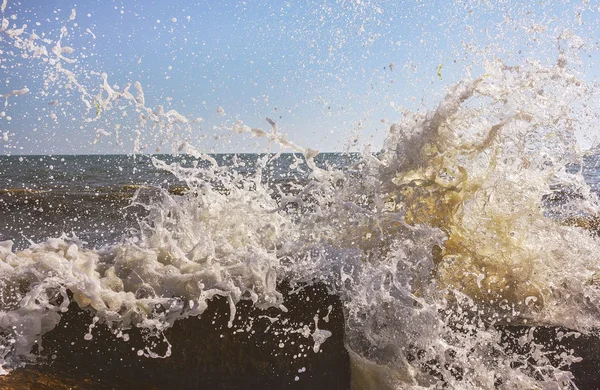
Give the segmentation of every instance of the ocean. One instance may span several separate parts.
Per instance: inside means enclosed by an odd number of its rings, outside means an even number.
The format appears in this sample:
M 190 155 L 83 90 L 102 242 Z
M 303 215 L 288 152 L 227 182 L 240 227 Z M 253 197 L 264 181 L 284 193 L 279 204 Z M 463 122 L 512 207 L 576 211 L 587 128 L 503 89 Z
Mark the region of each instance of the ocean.
M 170 172 L 156 168 L 152 163 L 152 157 L 160 158 L 166 163 L 190 168 L 196 160 L 187 156 L 155 155 L 67 155 L 63 156 L 0 156 L 0 201 L 3 206 L 0 210 L 0 240 L 12 240 L 15 248 L 24 249 L 34 242 L 64 234 L 74 234 L 94 248 L 115 243 L 121 237 L 137 226 L 137 222 L 146 214 L 143 208 L 131 204 L 134 195 L 147 196 L 158 189 L 167 191 L 172 194 L 180 195 L 188 191 L 185 181 Z M 261 181 L 275 192 L 278 186 L 302 185 L 306 183 L 309 171 L 307 166 L 302 161 L 296 169 L 288 169 L 301 157 L 283 153 L 264 173 Z M 272 158 L 276 155 L 252 154 L 219 154 L 213 156 L 219 165 L 232 168 L 237 172 L 244 175 L 255 174 L 257 159 L 267 156 Z M 318 156 L 316 162 L 319 166 L 346 167 L 359 158 L 357 154 L 326 153 Z
M 282 211 L 300 225 L 303 214 L 311 215 L 312 232 L 304 227 L 305 240 L 314 240 L 315 224 L 339 224 L 339 218 L 321 220 L 319 197 L 324 188 L 310 189 L 317 179 L 315 173 L 336 175 L 327 179 L 333 192 L 345 188 L 345 181 L 353 181 L 352 190 L 363 189 L 369 176 L 359 173 L 369 161 L 359 154 L 322 153 L 309 162 L 299 154 L 209 154 L 200 159 L 187 155 L 4 156 L 0 158 L 0 238 L 5 262 L 23 270 L 16 279 L 33 287 L 10 288 L 11 278 L 3 278 L 5 315 L 16 309 L 14 297 L 7 302 L 5 294 L 22 296 L 21 308 L 34 286 L 46 285 L 41 303 L 39 330 L 47 322 L 48 308 L 61 314 L 50 333 L 28 330 L 28 322 L 17 319 L 14 337 L 40 332 L 33 342 L 35 354 L 17 357 L 16 346 L 5 354 L 5 363 L 29 361 L 25 370 L 9 375 L 5 386 L 55 388 L 169 388 L 174 385 L 185 388 L 381 388 L 399 380 L 387 368 L 359 358 L 347 343 L 365 346 L 363 321 L 383 333 L 405 345 L 407 364 L 439 384 L 468 379 L 463 360 L 450 370 L 415 341 L 436 329 L 406 335 L 406 323 L 396 330 L 388 327 L 409 312 L 418 329 L 432 319 L 412 303 L 394 320 L 372 323 L 347 302 L 347 281 L 357 265 L 377 264 L 385 270 L 383 278 L 366 283 L 379 294 L 397 283 L 393 278 L 408 277 L 413 289 L 430 279 L 405 262 L 392 273 L 380 257 L 390 249 L 369 239 L 381 226 L 358 237 L 352 230 L 360 229 L 355 208 L 383 207 L 394 216 L 395 198 L 378 204 L 369 192 L 353 196 L 353 205 L 340 204 L 344 225 L 350 221 L 351 231 L 332 241 L 333 231 L 318 239 L 320 250 L 310 249 L 297 260 L 289 253 L 267 268 L 244 256 L 241 264 L 226 259 L 220 274 L 193 271 L 194 278 L 212 283 L 209 294 L 200 286 L 198 302 L 180 303 L 190 287 L 181 288 L 153 263 L 172 268 L 177 262 L 160 256 L 172 256 L 182 249 L 160 255 L 164 248 L 193 235 L 197 243 L 220 239 L 212 234 L 224 234 L 229 242 L 241 239 L 238 223 L 252 235 L 274 227 L 235 214 L 246 212 L 235 203 L 233 213 L 206 203 L 209 192 L 214 201 L 236 198 L 236 190 L 252 195 L 259 191 L 266 197 L 257 212 L 266 216 Z M 545 363 L 546 370 L 573 369 L 575 382 L 581 389 L 598 380 L 593 368 L 598 360 L 597 339 L 574 331 L 566 324 L 537 327 L 526 326 L 528 316 L 508 315 L 496 307 L 497 313 L 468 313 L 468 332 L 448 315 L 446 332 L 478 343 L 478 332 L 498 334 L 495 348 L 527 379 L 531 374 L 521 359 L 548 349 L 564 352 Z M 589 238 L 598 235 L 597 221 L 580 211 L 572 213 L 573 204 L 595 196 L 600 176 L 596 156 L 589 155 L 581 163 L 564 166 L 564 173 L 582 178 L 590 193 L 550 180 L 537 202 L 544 212 L 537 217 L 576 227 Z M 115 315 L 105 303 L 96 308 L 85 291 L 108 287 L 131 298 L 137 307 L 147 307 L 147 301 L 163 309 L 129 317 L 127 327 L 119 324 L 131 309 L 123 299 Z M 238 287 L 221 283 L 238 274 L 227 283 L 247 283 L 248 274 L 236 270 L 242 264 L 252 270 L 251 285 L 259 291 L 245 296 Z M 391 298 L 405 301 L 408 296 L 396 293 L 372 302 L 387 318 Z M 362 261 L 354 248 L 345 254 L 351 259 L 358 255 L 359 262 L 345 266 L 344 245 L 364 250 L 368 257 Z M 376 362 L 394 350 L 368 348 L 364 351 Z M 437 238 L 426 246 L 423 256 L 436 256 Z M 237 245 L 244 252 L 255 250 L 255 238 Z M 183 255 L 187 263 L 196 256 L 198 243 Z M 116 285 L 105 284 L 111 274 L 124 279 Z M 163 228 L 167 234 L 157 242 L 154 235 Z M 290 251 L 283 244 L 271 248 L 276 252 Z M 419 248 L 407 246 L 419 262 Z M 69 263 L 69 279 L 59 275 Z M 113 318 L 104 325 L 98 312 Z M 467 309 L 472 311 L 476 301 L 468 300 Z M 218 256 L 204 265 L 216 266 Z M 397 235 L 399 227 L 387 225 Z M 274 298 L 261 297 L 270 290 Z M 518 319 L 515 327 L 506 318 Z M 53 264 L 55 255 L 65 259 Z M 335 207 L 329 199 L 325 207 Z M 281 301 L 279 310 L 271 306 Z
M 0 6 L 0 71 L 3 76 L 0 116 L 0 389 L 51 389 L 350 389 L 355 390 L 600 389 L 600 210 L 598 42 L 600 8 L 592 2 L 396 2 L 392 1 L 262 2 L 112 2 L 4 2 Z
M 64 234 L 74 234 L 93 248 L 114 244 L 123 236 L 129 234 L 147 214 L 144 208 L 131 203 L 134 196 L 148 196 L 159 189 L 174 195 L 182 195 L 190 191 L 185 181 L 168 171 L 156 168 L 152 162 L 153 156 L 167 163 L 189 168 L 198 161 L 188 156 L 158 155 L 60 155 L 55 156 L 0 156 L 0 202 L 3 206 L 0 210 L 0 240 L 12 240 L 14 249 L 24 249 L 33 243 Z M 218 154 L 210 156 L 221 166 L 228 167 L 245 176 L 256 175 L 257 160 L 266 157 L 273 161 L 263 172 L 260 182 L 273 191 L 273 197 L 278 198 L 276 190 L 282 186 L 287 190 L 299 189 L 307 184 L 310 170 L 300 156 L 292 154 Z M 320 153 L 314 161 L 319 168 L 347 169 L 362 159 L 359 153 Z M 566 168 L 575 175 L 580 169 L 585 181 L 594 194 L 600 187 L 600 170 L 597 156 L 589 155 L 581 165 L 571 165 Z M 566 202 L 578 195 L 560 186 L 549 186 L 554 191 L 544 197 L 552 202 L 549 206 Z M 207 161 L 201 161 L 206 167 Z

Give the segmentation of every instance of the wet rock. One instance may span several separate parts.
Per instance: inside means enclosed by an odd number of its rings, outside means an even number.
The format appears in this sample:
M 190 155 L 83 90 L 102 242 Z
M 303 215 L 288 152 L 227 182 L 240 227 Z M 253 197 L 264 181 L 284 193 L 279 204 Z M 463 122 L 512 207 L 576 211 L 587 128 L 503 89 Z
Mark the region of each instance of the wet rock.
M 549 352 L 547 356 L 555 364 L 559 361 L 561 352 L 573 350 L 573 355 L 583 359 L 579 362 L 573 363 L 569 369 L 573 373 L 575 383 L 579 390 L 600 390 L 600 330 L 590 334 L 581 334 L 564 328 L 544 326 L 539 327 L 519 326 L 503 326 L 499 328 L 502 332 L 505 348 L 511 353 L 522 353 L 524 347 L 518 342 L 521 337 L 530 337 L 534 343 L 542 345 L 545 351 Z M 530 348 L 529 344 L 524 348 Z
M 26 368 L 15 371 L 8 376 L 0 378 L 0 389 L 5 390 L 51 389 L 56 390 L 66 390 L 70 389 L 77 390 L 81 390 L 91 388 L 95 388 L 96 384 L 86 378 L 80 378 L 76 379 L 66 377 L 63 375 L 49 373 L 30 368 Z
M 571 372 L 573 381 L 579 390 L 600 390 L 600 332 L 585 335 L 562 327 L 550 326 L 497 325 L 495 328 L 501 333 L 500 345 L 509 356 L 520 357 L 510 365 L 514 368 L 519 367 L 531 377 L 542 380 L 539 371 L 540 365 L 532 356 L 541 355 L 549 359 L 550 365 L 541 369 L 553 377 L 554 367 Z M 373 389 L 393 389 L 389 385 L 385 386 L 373 385 L 354 387 L 357 379 L 367 383 L 390 383 L 382 382 L 382 378 L 390 377 L 390 373 L 384 367 L 368 362 L 371 366 L 366 374 L 354 375 L 356 358 L 352 355 L 352 390 Z M 409 356 L 410 361 L 432 377 L 442 380 L 441 370 L 451 373 L 453 377 L 459 380 L 463 379 L 467 372 L 466 367 L 446 364 L 442 367 L 439 361 L 434 360 L 418 363 L 414 358 Z M 496 389 L 504 389 L 502 380 L 498 378 L 496 384 Z M 576 389 L 566 384 L 559 389 L 570 390 Z M 410 352 L 418 355 L 420 351 L 414 350 Z M 571 362 L 571 356 L 577 359 Z M 528 389 L 514 389 L 518 390 L 530 390 Z M 361 364 L 363 371 L 365 366 Z
M 168 190 L 170 194 L 175 195 L 183 195 L 189 192 L 189 188 L 187 186 L 183 185 L 171 185 Z
M 31 383 L 30 389 L 70 388 L 101 389 L 105 388 L 158 389 L 348 389 L 350 380 L 349 358 L 343 344 L 344 324 L 341 303 L 337 297 L 329 295 L 323 285 L 314 285 L 290 295 L 288 286 L 281 286 L 287 297 L 285 304 L 289 311 L 285 313 L 277 309 L 260 310 L 243 301 L 238 304 L 236 318 L 232 327 L 228 329 L 229 309 L 226 299 L 214 299 L 202 316 L 178 321 L 162 335 L 154 335 L 134 329 L 118 334 L 111 332 L 104 324 L 96 323 L 91 333 L 93 338 L 85 337 L 94 321 L 93 314 L 72 304 L 56 329 L 44 336 L 40 352 L 46 358 L 44 363 L 19 370 L 0 380 L 0 388 L 17 388 L 12 386 L 21 383 Z M 321 342 L 317 353 L 314 347 L 315 315 L 318 319 L 319 336 L 330 331 L 331 336 Z M 167 356 L 170 344 L 171 355 L 164 358 L 151 358 L 146 356 L 153 354 Z
M 562 224 L 570 226 L 579 227 L 584 229 L 590 232 L 590 234 L 596 237 L 600 236 L 600 216 L 579 216 L 577 217 L 571 217 L 561 221 Z
M 352 359 L 354 368 L 344 347 L 344 322 L 341 303 L 338 297 L 329 295 L 324 285 L 311 286 L 292 294 L 288 286 L 279 287 L 286 297 L 287 313 L 273 309 L 262 311 L 245 302 L 238 303 L 236 318 L 231 329 L 227 325 L 230 313 L 226 298 L 214 299 L 201 317 L 177 321 L 164 335 L 153 335 L 134 329 L 119 334 L 94 321 L 93 314 L 72 304 L 57 328 L 45 336 L 40 352 L 46 361 L 15 371 L 8 376 L 0 378 L 0 389 L 270 389 L 342 389 L 381 390 L 394 373 L 384 366 L 377 366 L 357 356 Z M 532 344 L 542 344 L 555 365 L 562 351 L 574 351 L 573 355 L 584 358 L 570 367 L 579 390 L 600 389 L 600 334 L 584 335 L 573 334 L 569 330 L 556 327 L 496 326 L 502 333 L 502 343 L 507 352 L 525 355 Z M 420 367 L 435 376 L 436 370 L 435 361 L 426 367 Z M 534 343 L 519 343 L 525 335 Z M 462 367 L 456 367 L 456 377 L 462 376 Z M 151 358 L 145 356 L 153 353 L 166 358 Z M 85 337 L 93 323 L 92 338 Z M 315 332 L 315 314 L 320 332 Z M 315 353 L 315 341 L 322 342 Z M 171 355 L 166 357 L 171 343 Z

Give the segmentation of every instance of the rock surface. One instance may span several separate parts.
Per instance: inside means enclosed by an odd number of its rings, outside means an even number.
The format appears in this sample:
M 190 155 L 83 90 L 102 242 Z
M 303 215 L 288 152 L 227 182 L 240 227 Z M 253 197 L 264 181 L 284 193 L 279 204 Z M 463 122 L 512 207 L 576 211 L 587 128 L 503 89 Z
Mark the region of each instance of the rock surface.
M 214 299 L 201 317 L 178 321 L 164 334 L 171 346 L 172 356 L 163 359 L 138 356 L 139 351 L 145 352 L 144 347 L 149 346 L 156 354 L 165 355 L 168 343 L 161 337 L 151 336 L 136 329 L 128 331 L 128 341 L 116 337 L 106 326 L 98 324 L 93 330 L 91 340 L 83 339 L 93 321 L 93 315 L 72 305 L 57 328 L 44 337 L 42 354 L 47 357 L 44 364 L 30 365 L 0 379 L 0 388 L 58 389 L 62 388 L 93 389 L 117 388 L 146 389 L 348 389 L 350 380 L 349 359 L 343 343 L 344 330 L 342 308 L 338 298 L 328 294 L 323 285 L 309 286 L 295 294 L 287 294 L 285 305 L 290 310 L 286 313 L 274 309 L 260 310 L 243 301 L 237 305 L 237 315 L 232 328 L 228 328 L 229 308 L 226 299 Z M 319 318 L 318 327 L 332 333 L 315 353 L 313 334 L 315 327 L 315 315 Z
M 147 346 L 158 354 L 165 355 L 167 344 L 162 337 L 150 336 L 135 328 L 127 332 L 128 340 L 114 335 L 106 326 L 98 324 L 93 330 L 91 340 L 84 339 L 93 321 L 93 315 L 72 305 L 57 328 L 44 337 L 42 355 L 46 357 L 45 362 L 28 366 L 0 379 L 0 389 L 312 389 L 342 389 L 379 390 L 375 382 L 356 382 L 351 385 L 349 356 L 344 347 L 344 322 L 341 302 L 338 297 L 329 295 L 324 285 L 310 286 L 290 295 L 290 288 L 284 285 L 279 288 L 285 292 L 287 313 L 272 309 L 264 311 L 254 308 L 246 302 L 239 302 L 233 328 L 228 328 L 229 308 L 226 299 L 214 299 L 200 318 L 188 318 L 177 323 L 164 334 L 171 344 L 172 355 L 163 359 L 137 355 Z M 535 342 L 547 346 L 547 350 L 573 349 L 584 360 L 571 366 L 579 390 L 600 389 L 600 336 L 559 337 L 567 330 L 554 327 L 505 326 L 500 328 L 503 333 L 503 342 L 511 353 L 520 353 L 518 338 L 531 332 Z M 332 333 L 315 353 L 313 334 L 315 330 L 315 314 L 318 318 L 318 328 Z

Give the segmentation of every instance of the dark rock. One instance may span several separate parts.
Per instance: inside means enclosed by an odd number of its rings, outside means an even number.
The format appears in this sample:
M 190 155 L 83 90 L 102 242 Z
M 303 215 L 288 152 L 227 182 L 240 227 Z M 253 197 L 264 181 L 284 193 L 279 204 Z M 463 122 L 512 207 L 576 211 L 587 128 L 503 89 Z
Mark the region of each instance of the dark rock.
M 168 192 L 173 195 L 184 195 L 190 191 L 189 187 L 188 187 L 184 185 L 172 185 L 168 188 Z
M 236 318 L 232 328 L 228 328 L 229 308 L 226 299 L 218 298 L 210 302 L 209 307 L 200 318 L 190 318 L 178 321 L 164 335 L 171 345 L 172 355 L 163 359 L 138 356 L 138 352 L 148 347 L 157 354 L 164 355 L 168 345 L 164 338 L 134 329 L 125 332 L 128 336 L 127 342 L 101 323 L 94 324 L 91 341 L 83 339 L 93 322 L 93 314 L 72 304 L 57 328 L 44 337 L 40 354 L 46 357 L 45 362 L 14 371 L 9 376 L 0 378 L 0 389 L 287 389 L 351 389 L 349 356 L 344 347 L 344 321 L 340 299 L 328 294 L 324 285 L 316 284 L 293 294 L 285 284 L 279 288 L 286 296 L 287 314 L 275 309 L 261 310 L 244 301 L 238 303 Z M 502 333 L 502 344 L 508 353 L 526 355 L 533 344 L 542 344 L 553 364 L 558 363 L 560 353 L 574 351 L 573 355 L 584 358 L 581 362 L 573 363 L 569 369 L 574 375 L 579 390 L 600 390 L 600 335 L 571 334 L 567 329 L 556 327 L 496 326 Z M 318 327 L 333 332 L 316 354 L 313 349 L 313 339 L 289 330 L 300 330 L 305 324 L 314 332 L 314 315 L 319 315 Z M 379 385 L 362 387 L 356 382 L 352 388 L 363 390 L 380 390 Z M 420 368 L 436 373 L 436 363 L 431 361 L 429 366 Z M 519 343 L 519 338 L 530 334 L 533 342 Z M 462 376 L 462 367 L 456 367 L 456 377 Z M 331 305 L 328 323 L 323 319 L 327 314 Z M 266 317 L 279 318 L 273 323 Z
M 529 348 L 530 344 L 523 346 L 519 345 L 518 338 L 531 334 L 533 343 L 544 345 L 544 350 L 550 352 L 547 356 L 555 365 L 559 361 L 558 356 L 563 351 L 573 351 L 573 355 L 583 358 L 580 362 L 573 363 L 570 368 L 560 367 L 571 371 L 574 376 L 574 381 L 579 390 L 600 390 L 600 332 L 597 331 L 591 334 L 581 334 L 564 328 L 544 326 L 539 327 L 519 326 L 501 326 L 501 330 L 505 347 L 510 353 L 523 353 L 525 348 Z
M 337 297 L 328 294 L 323 285 L 307 286 L 301 292 L 289 294 L 289 287 L 281 286 L 287 297 L 285 304 L 289 310 L 286 314 L 277 309 L 261 310 L 244 301 L 237 304 L 237 314 L 232 328 L 228 328 L 229 310 L 227 299 L 214 299 L 200 318 L 190 318 L 178 321 L 163 334 L 171 345 L 172 356 L 163 359 L 138 356 L 138 352 L 148 346 L 157 354 L 164 355 L 168 345 L 164 338 L 134 329 L 127 331 L 128 341 L 118 337 L 104 325 L 97 323 L 92 331 L 93 338 L 89 341 L 84 339 L 93 321 L 93 315 L 72 304 L 56 329 L 44 336 L 41 354 L 47 358 L 46 363 L 16 371 L 0 381 L 0 387 L 11 388 L 10 378 L 18 378 L 17 383 L 36 383 L 32 388 L 75 388 L 98 389 L 110 388 L 147 389 L 346 389 L 350 387 L 349 357 L 344 347 L 344 323 L 341 303 Z M 318 323 L 319 328 L 331 331 L 332 335 L 322 344 L 319 353 L 314 353 L 312 337 L 290 331 L 308 326 L 314 331 L 314 316 L 318 313 L 320 319 Z M 329 322 L 323 321 L 330 305 Z M 280 318 L 272 323 L 266 316 Z

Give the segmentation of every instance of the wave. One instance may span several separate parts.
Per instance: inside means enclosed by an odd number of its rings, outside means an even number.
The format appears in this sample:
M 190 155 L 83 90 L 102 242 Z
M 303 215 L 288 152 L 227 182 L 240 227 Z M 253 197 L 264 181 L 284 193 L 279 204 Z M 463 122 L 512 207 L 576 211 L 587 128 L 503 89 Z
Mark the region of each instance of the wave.
M 222 329 L 251 331 L 253 319 L 241 307 L 263 312 L 277 333 L 303 340 L 304 356 L 320 353 L 335 337 L 325 325 L 331 312 L 319 312 L 307 321 L 280 321 L 270 315 L 303 309 L 290 298 L 309 286 L 321 286 L 339 299 L 344 320 L 343 341 L 351 363 L 353 388 L 404 389 L 444 388 L 467 389 L 571 388 L 577 386 L 569 367 L 581 360 L 568 344 L 541 343 L 536 329 L 558 329 L 555 340 L 594 339 L 600 327 L 600 242 L 598 236 L 599 200 L 583 173 L 587 156 L 578 148 L 577 133 L 595 117 L 596 86 L 579 77 L 572 65 L 584 43 L 570 33 L 560 34 L 556 62 L 523 60 L 513 67 L 493 56 L 481 63 L 480 76 L 465 76 L 428 110 L 406 111 L 391 125 L 381 152 L 367 149 L 359 156 L 337 156 L 346 162 L 331 165 L 317 150 L 291 142 L 268 117 L 269 131 L 237 123 L 219 126 L 219 131 L 256 137 L 294 154 L 231 155 L 216 157 L 194 147 L 187 138 L 193 121 L 176 111 L 148 107 L 140 82 L 120 88 L 109 85 L 107 73 L 83 73 L 103 79 L 95 97 L 69 68 L 73 49 L 60 45 L 77 13 L 73 10 L 57 41 L 45 40 L 10 26 L 4 15 L 0 32 L 25 57 L 52 65 L 44 81 L 68 80 L 64 86 L 87 107 L 85 122 L 99 122 L 116 109 L 124 122 L 128 109 L 138 117 L 141 129 L 153 128 L 162 143 L 186 157 L 182 161 L 158 154 L 129 162 L 126 176 L 121 165 L 89 160 L 86 169 L 66 168 L 31 190 L 25 183 L 42 170 L 37 162 L 23 160 L 31 170 L 21 172 L 15 159 L 8 161 L 10 182 L 0 192 L 1 213 L 18 230 L 31 221 L 19 221 L 21 215 L 43 214 L 42 223 L 72 219 L 93 230 L 90 220 L 96 214 L 108 215 L 128 229 L 118 238 L 91 245 L 75 235 L 62 234 L 24 244 L 10 240 L 0 242 L 0 374 L 43 361 L 43 344 L 70 315 L 90 314 L 91 324 L 84 326 L 84 342 L 112 334 L 120 346 L 135 332 L 144 335 L 133 343 L 138 358 L 169 359 L 175 353 L 166 334 L 175 327 L 207 314 L 212 301 L 226 302 L 228 312 Z M 141 130 L 135 129 L 132 136 L 135 154 L 143 150 Z M 6 99 L 31 93 L 28 87 L 4 93 Z M 97 138 L 112 135 L 103 129 L 96 129 Z M 96 180 L 99 174 L 109 172 L 107 180 Z M 55 160 L 67 167 L 67 159 Z
M 497 61 L 487 64 L 485 76 L 456 84 L 438 106 L 427 113 L 405 113 L 403 120 L 393 126 L 381 154 L 366 153 L 351 169 L 319 169 L 309 156 L 305 161 L 311 170 L 307 182 L 298 192 L 273 194 L 273 189 L 261 182 L 262 170 L 269 165 L 269 158 L 258 158 L 255 174 L 245 175 L 214 163 L 207 167 L 186 167 L 152 158 L 153 165 L 178 177 L 191 191 L 180 195 L 159 188 L 146 200 L 136 191 L 131 204 L 144 208 L 148 215 L 140 221 L 138 233 L 120 243 L 92 251 L 74 236 L 51 239 L 14 252 L 10 241 L 0 244 L 3 309 L 0 318 L 5 340 L 1 363 L 6 371 L 34 358 L 31 348 L 59 323 L 71 300 L 94 313 L 95 320 L 119 331 L 133 327 L 164 331 L 179 320 L 203 314 L 213 296 L 225 297 L 229 303 L 229 328 L 236 320 L 236 304 L 244 299 L 260 309 L 288 310 L 277 282 L 285 279 L 293 286 L 320 281 L 343 299 L 346 322 L 346 345 L 357 368 L 355 378 L 377 377 L 378 387 L 422 388 L 443 384 L 460 388 L 528 388 L 572 381 L 563 368 L 577 359 L 564 350 L 558 362 L 549 360 L 541 345 L 525 352 L 529 364 L 520 366 L 522 355 L 505 353 L 496 327 L 512 324 L 561 326 L 585 333 L 594 332 L 600 322 L 600 288 L 598 282 L 600 243 L 589 231 L 597 210 L 597 199 L 579 173 L 569 173 L 567 166 L 581 159 L 572 135 L 573 119 L 569 114 L 574 100 L 585 100 L 588 86 L 559 65 L 547 67 L 534 63 L 512 68 Z M 579 187 L 581 195 L 549 217 L 543 201 L 558 183 Z M 330 337 L 315 324 L 305 330 L 314 340 L 316 349 Z M 433 360 L 440 367 L 458 367 L 470 373 L 460 375 L 454 369 L 423 369 Z M 86 338 L 94 337 L 92 326 Z

